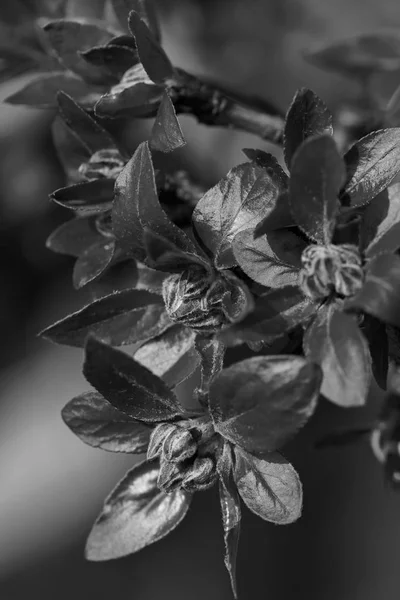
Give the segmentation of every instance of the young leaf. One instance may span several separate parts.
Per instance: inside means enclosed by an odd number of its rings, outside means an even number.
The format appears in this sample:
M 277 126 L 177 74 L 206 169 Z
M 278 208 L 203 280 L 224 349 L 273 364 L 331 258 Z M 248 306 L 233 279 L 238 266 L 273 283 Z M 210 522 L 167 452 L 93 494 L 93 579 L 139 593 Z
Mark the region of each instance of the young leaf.
M 150 149 L 165 152 L 170 152 L 183 146 L 186 144 L 180 125 L 175 112 L 174 106 L 167 92 L 164 92 L 162 100 L 158 110 L 157 115 L 152 130 L 150 140 Z
M 82 143 L 91 155 L 100 150 L 107 148 L 116 148 L 115 143 L 109 133 L 105 130 L 83 109 L 67 94 L 60 92 L 56 95 L 60 114 L 68 127 L 77 135 Z
M 242 151 L 250 160 L 266 170 L 267 173 L 282 193 L 287 189 L 289 184 L 289 180 L 288 176 L 282 168 L 276 158 L 272 155 L 259 149 L 252 149 L 245 148 Z
M 57 108 L 56 96 L 59 91 L 63 91 L 71 96 L 82 104 L 91 106 L 98 99 L 99 95 L 90 84 L 68 72 L 53 72 L 42 74 L 28 83 L 20 90 L 5 99 L 6 103 L 14 105 L 25 105 L 40 108 Z
M 136 453 L 142 453 L 146 451 L 148 446 L 151 428 L 143 423 L 134 420 L 117 410 L 100 395 L 95 392 L 87 392 L 71 400 L 62 410 L 62 417 L 67 426 L 85 443 L 93 447 L 113 452 Z
M 88 334 L 92 333 L 98 338 L 113 345 L 142 343 L 161 333 L 171 326 L 171 322 L 158 298 L 143 290 L 127 289 L 103 297 L 95 301 L 76 312 L 62 319 L 41 332 L 41 336 L 56 343 L 79 347 L 83 347 Z
M 305 88 L 301 88 L 297 92 L 289 108 L 286 118 L 284 133 L 284 153 L 286 165 L 290 169 L 293 157 L 297 150 L 305 140 L 312 136 L 326 134 L 333 135 L 332 119 L 332 115 L 322 100 L 312 91 Z
M 130 47 L 108 43 L 107 45 L 97 46 L 85 51 L 78 53 L 88 64 L 98 68 L 107 75 L 106 79 L 111 81 L 115 84 L 119 83 L 126 71 L 138 63 L 139 59 L 137 51 Z
M 393 253 L 400 248 L 400 184 L 398 183 L 389 187 L 385 192 L 385 197 L 380 196 L 373 199 L 366 209 L 362 221 L 362 239 L 363 243 L 369 242 L 364 251 L 366 257 L 370 259 L 383 253 Z M 380 219 L 376 223 L 376 216 Z
M 103 509 L 93 527 L 86 544 L 86 558 L 93 561 L 107 560 L 124 556 L 135 552 L 164 537 L 174 529 L 182 520 L 186 514 L 191 500 L 191 495 L 180 489 L 167 494 L 159 490 L 157 486 L 158 466 L 145 461 L 137 465 L 126 474 L 106 500 Z
M 162 97 L 163 88 L 152 83 L 139 82 L 117 90 L 117 86 L 108 93 L 103 95 L 96 104 L 95 108 L 95 112 L 98 117 L 102 118 L 139 117 L 150 117 L 155 116 Z
M 60 205 L 73 210 L 85 211 L 90 213 L 107 211 L 111 209 L 113 200 L 115 180 L 111 179 L 103 178 L 79 183 L 56 190 L 49 197 Z
M 62 65 L 66 68 L 76 73 L 88 81 L 95 84 L 108 83 L 104 79 L 104 71 L 89 65 L 79 54 L 79 51 L 83 51 L 95 46 L 101 45 L 107 43 L 113 36 L 110 32 L 92 23 L 87 23 L 63 19 L 49 22 L 43 27 L 47 39 Z
M 273 207 L 270 213 L 258 224 L 254 230 L 254 237 L 257 238 L 272 231 L 280 229 L 292 227 L 296 225 L 291 211 L 289 193 L 287 189 L 279 194 Z
M 241 513 L 239 496 L 232 474 L 232 460 L 231 451 L 229 443 L 225 442 L 222 454 L 217 464 L 217 468 L 219 476 L 219 490 L 225 548 L 225 554 L 224 561 L 230 577 L 233 595 L 236 600 L 237 598 L 236 567 L 237 554 L 240 532 Z
M 239 448 L 234 448 L 235 458 L 234 477 L 240 496 L 249 509 L 264 520 L 277 524 L 288 524 L 294 522 L 300 517 L 302 508 L 302 486 L 298 475 L 293 466 L 289 463 L 277 452 L 272 453 L 262 458 L 258 458 Z
M 252 228 L 264 218 L 273 208 L 279 193 L 278 188 L 265 169 L 254 163 L 245 163 L 233 168 L 218 184 L 205 193 L 197 205 L 193 213 L 193 223 L 197 233 L 205 245 L 214 255 L 215 263 L 219 269 L 233 267 L 236 263 L 232 248 L 232 241 L 240 231 Z
M 200 360 L 200 370 L 201 378 L 199 387 L 196 390 L 196 395 L 199 402 L 201 405 L 208 407 L 208 392 L 210 384 L 214 377 L 222 370 L 225 351 L 225 347 L 223 343 L 216 338 L 205 338 L 199 335 L 195 339 L 195 348 Z
M 112 214 L 113 224 L 113 230 L 117 239 L 124 248 L 142 261 L 146 258 L 143 239 L 144 228 L 148 228 L 153 232 L 164 237 L 184 252 L 196 254 L 194 245 L 187 235 L 170 221 L 160 204 L 157 193 L 155 181 L 153 165 L 148 143 L 144 141 L 138 148 L 133 156 L 117 179 L 115 187 L 115 197 Z
M 160 33 L 158 24 L 152 1 L 153 0 L 112 0 L 112 4 L 114 11 L 123 30 L 129 31 L 128 22 L 130 12 L 133 10 L 137 12 L 139 16 L 145 23 L 157 41 L 160 41 Z
M 326 398 L 342 407 L 364 406 L 368 394 L 371 376 L 371 360 L 367 342 L 353 317 L 344 313 L 332 303 L 320 307 L 313 321 L 306 330 L 303 342 L 305 355 L 311 360 L 320 365 L 323 371 L 323 379 L 321 392 Z
M 80 217 L 71 219 L 54 230 L 46 242 L 46 247 L 55 252 L 78 257 L 89 247 L 104 239 L 96 228 L 92 217 Z
M 155 233 L 146 227 L 143 232 L 143 242 L 146 252 L 147 262 L 149 266 L 157 270 L 164 271 L 168 273 L 181 273 L 183 269 L 188 268 L 194 264 L 204 267 L 205 272 L 210 269 L 210 265 L 206 260 L 202 260 L 199 256 L 182 251 L 173 243 L 168 240 L 164 237 Z
M 316 310 L 316 305 L 301 292 L 297 286 L 286 286 L 272 291 L 256 299 L 254 310 L 241 321 L 222 331 L 219 337 L 228 345 L 233 345 L 241 341 L 252 341 L 256 342 L 265 341 L 271 342 L 297 326 L 307 321 Z
M 292 160 L 290 186 L 290 205 L 292 214 L 297 224 L 304 233 L 315 242 L 321 244 L 330 244 L 335 226 L 337 213 L 339 208 L 338 195 L 343 183 L 345 176 L 344 164 L 332 137 L 325 135 L 321 135 L 306 140 L 297 151 Z
M 352 207 L 363 206 L 388 187 L 400 170 L 400 128 L 392 128 L 373 132 L 357 141 L 344 156 L 347 172 L 346 181 L 341 192 L 341 198 L 342 202 Z
M 175 325 L 141 346 L 134 356 L 135 360 L 150 370 L 156 375 L 162 378 L 165 383 L 170 387 L 174 387 L 189 377 L 197 367 L 199 363 L 199 357 L 194 348 L 194 341 L 195 335 L 193 330 L 179 325 Z
M 156 39 L 138 13 L 133 10 L 129 13 L 129 28 L 136 41 L 141 62 L 144 68 L 151 80 L 158 84 L 162 84 L 173 77 L 174 73 L 174 69 L 166 54 Z
M 103 239 L 93 245 L 88 247 L 79 257 L 74 266 L 73 273 L 73 285 L 75 289 L 79 289 L 98 278 L 111 264 L 113 260 L 115 251 L 115 244 L 114 240 L 107 239 Z
M 362 288 L 352 297 L 345 302 L 345 309 L 349 311 L 363 311 L 374 316 L 384 322 L 396 326 L 400 326 L 400 313 L 399 309 L 400 301 L 400 256 L 396 255 L 383 254 L 375 257 L 367 266 L 365 282 Z
M 400 66 L 400 39 L 398 35 L 388 32 L 381 32 L 376 34 L 361 34 L 346 40 L 325 44 L 313 51 L 304 54 L 305 58 L 311 63 L 323 69 L 329 69 L 350 76 L 358 76 L 364 79 L 375 72 L 397 70 Z
M 255 239 L 253 229 L 240 232 L 233 241 L 233 251 L 238 264 L 249 277 L 262 285 L 272 288 L 278 288 L 291 285 L 295 286 L 298 282 L 299 269 L 301 268 L 301 253 L 307 244 L 293 232 L 283 229 Z
M 182 416 L 182 410 L 175 395 L 165 383 L 144 367 L 124 353 L 98 341 L 93 337 L 89 337 L 86 344 L 83 374 L 91 385 L 111 403 L 114 407 L 133 418 L 142 421 L 151 423 L 169 420 Z
M 263 453 L 273 451 L 285 444 L 307 421 L 315 409 L 321 381 L 321 372 L 320 368 L 301 357 L 283 356 L 262 356 L 250 358 L 235 364 L 219 373 L 211 382 L 209 405 L 215 428 L 227 440 L 252 453 Z

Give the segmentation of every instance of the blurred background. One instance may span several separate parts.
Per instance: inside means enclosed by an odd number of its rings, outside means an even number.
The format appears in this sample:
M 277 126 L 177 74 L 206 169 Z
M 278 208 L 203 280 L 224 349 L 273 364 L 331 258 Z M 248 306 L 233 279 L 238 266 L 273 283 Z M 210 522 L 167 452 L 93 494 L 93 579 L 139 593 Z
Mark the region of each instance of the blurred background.
M 134 556 L 102 564 L 84 562 L 83 553 L 85 539 L 107 493 L 133 462 L 129 457 L 116 456 L 84 446 L 62 423 L 59 411 L 69 399 L 89 388 L 81 375 L 82 352 L 36 339 L 38 330 L 83 305 L 85 294 L 71 290 L 72 260 L 50 253 L 43 244 L 53 228 L 68 218 L 67 211 L 49 203 L 48 194 L 64 184 L 63 173 L 55 155 L 50 132 L 52 113 L 0 104 L 0 315 L 2 340 L 0 352 L 0 600 L 72 600 L 116 598 L 194 600 L 230 600 L 230 585 L 223 563 L 223 542 L 216 490 L 198 494 L 185 521 L 164 540 Z M 384 486 L 381 470 L 366 444 L 321 451 L 313 450 L 313 440 L 335 427 L 370 422 L 379 406 L 380 394 L 375 391 L 366 410 L 345 412 L 322 403 L 315 418 L 284 452 L 300 472 L 305 492 L 304 516 L 297 524 L 279 528 L 263 522 L 245 510 L 238 562 L 238 582 L 240 599 L 375 600 L 398 600 L 400 585 L 400 497 Z M 333 109 L 356 98 L 358 91 L 350 81 L 305 64 L 301 51 L 317 43 L 383 28 L 400 28 L 400 4 L 395 0 L 157 0 L 166 50 L 175 64 L 229 86 L 270 99 L 285 111 L 298 86 L 311 87 Z M 210 186 L 243 158 L 241 147 L 270 148 L 251 135 L 202 127 L 187 117 L 181 119 L 188 143 L 182 158 L 194 176 Z M 30 16 L 16 9 L 15 0 L 2 0 L 0 14 L 13 25 Z M 0 86 L 0 100 L 22 86 L 24 77 Z M 400 73 L 395 73 L 389 86 L 400 82 Z M 145 132 L 135 129 L 138 139 Z

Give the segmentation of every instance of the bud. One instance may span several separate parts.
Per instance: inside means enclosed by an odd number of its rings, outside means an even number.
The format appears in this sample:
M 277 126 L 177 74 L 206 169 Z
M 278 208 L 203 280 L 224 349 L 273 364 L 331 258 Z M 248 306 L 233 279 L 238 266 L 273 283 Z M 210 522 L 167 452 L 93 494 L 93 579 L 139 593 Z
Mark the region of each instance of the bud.
M 197 444 L 193 436 L 189 430 L 181 427 L 178 427 L 166 437 L 162 449 L 163 456 L 167 461 L 174 462 L 181 462 L 193 456 L 197 450 Z
M 87 163 L 83 163 L 79 168 L 79 173 L 84 177 L 88 179 L 110 178 L 115 180 L 125 165 L 125 162 L 119 151 L 115 148 L 105 148 L 107 149 L 102 149 L 96 152 L 92 155 Z
M 354 295 L 363 285 L 364 275 L 360 253 L 356 246 L 349 244 L 324 246 L 315 244 L 309 246 L 303 251 L 301 259 L 302 267 L 300 274 L 300 287 L 306 295 L 314 299 L 319 299 L 327 297 L 333 292 L 346 297 Z
M 147 459 L 152 460 L 156 458 L 161 456 L 163 445 L 168 436 L 175 433 L 176 428 L 177 430 L 177 425 L 173 424 L 165 423 L 161 423 L 155 427 L 151 434 L 149 443 L 147 451 Z
M 162 460 L 160 466 L 157 482 L 157 486 L 166 493 L 174 491 L 182 486 L 183 479 L 187 471 L 187 467 L 182 463 L 175 463 Z
M 164 280 L 163 287 L 163 297 L 168 315 L 172 320 L 204 333 L 213 333 L 229 322 L 222 308 L 223 295 L 226 290 L 223 279 L 218 276 L 213 280 L 203 267 L 193 265 L 179 274 L 171 275 Z
M 215 461 L 210 457 L 200 457 L 195 459 L 192 465 L 183 478 L 182 487 L 189 492 L 202 491 L 207 489 L 215 483 L 217 479 L 217 473 Z

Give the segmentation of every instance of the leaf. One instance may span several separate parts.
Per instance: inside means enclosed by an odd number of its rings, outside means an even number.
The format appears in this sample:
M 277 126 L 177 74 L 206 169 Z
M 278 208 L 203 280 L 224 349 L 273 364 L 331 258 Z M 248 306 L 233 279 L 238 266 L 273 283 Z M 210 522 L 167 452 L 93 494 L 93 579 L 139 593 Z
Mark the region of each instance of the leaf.
M 89 383 L 117 409 L 135 419 L 150 423 L 171 420 L 182 415 L 182 410 L 175 395 L 163 381 L 126 354 L 107 345 L 90 336 L 86 343 L 83 373 Z
M 140 422 L 134 420 L 117 410 L 100 395 L 95 392 L 87 392 L 71 400 L 62 410 L 62 418 L 71 431 L 85 443 L 93 447 L 113 452 L 136 453 L 146 452 L 151 431 L 150 427 Z
M 292 214 L 297 224 L 304 233 L 315 242 L 321 244 L 329 244 L 332 238 L 339 206 L 338 195 L 345 177 L 345 171 L 343 161 L 337 149 L 335 141 L 327 134 L 305 140 L 292 159 L 291 168 L 290 191 L 290 206 Z
M 144 68 L 151 80 L 158 84 L 164 83 L 172 78 L 174 74 L 174 69 L 166 54 L 156 39 L 138 13 L 133 10 L 129 14 L 129 28 L 136 41 L 141 62 Z
M 258 224 L 254 230 L 254 237 L 257 238 L 264 234 L 267 234 L 272 231 L 280 229 L 292 227 L 296 225 L 291 210 L 290 205 L 289 192 L 285 189 L 278 197 L 271 212 Z
M 222 341 L 228 345 L 234 345 L 239 341 L 266 341 L 271 342 L 302 323 L 306 322 L 316 310 L 316 304 L 309 299 L 299 290 L 298 286 L 286 286 L 272 291 L 256 299 L 254 310 L 240 322 L 224 330 L 219 334 Z
M 178 120 L 175 111 L 174 106 L 167 92 L 164 92 L 162 100 L 158 110 L 157 115 L 152 130 L 149 144 L 151 149 L 163 152 L 170 152 L 184 146 L 186 143 Z
M 114 233 L 122 247 L 142 261 L 146 258 L 143 239 L 144 228 L 147 227 L 153 232 L 164 237 L 184 252 L 196 254 L 195 247 L 187 235 L 170 221 L 160 204 L 157 193 L 152 160 L 147 142 L 143 142 L 117 178 L 115 189 L 115 196 L 112 215 Z
M 73 273 L 73 284 L 75 289 L 79 289 L 98 278 L 111 264 L 115 255 L 115 243 L 113 239 L 104 239 L 86 249 L 79 257 L 74 266 Z
M 86 249 L 104 239 L 95 226 L 95 220 L 91 217 L 80 217 L 73 218 L 56 228 L 49 237 L 46 242 L 46 247 L 54 252 L 79 257 Z
M 362 206 L 366 204 L 381 192 L 388 187 L 400 170 L 400 128 L 391 128 L 373 132 L 357 141 L 344 156 L 347 173 L 346 180 L 341 193 L 341 202 L 353 207 Z
M 258 516 L 267 521 L 277 524 L 288 524 L 294 522 L 301 516 L 302 504 L 302 486 L 298 475 L 292 465 L 288 462 L 277 452 L 272 453 L 262 458 L 258 458 L 238 448 L 234 448 L 235 458 L 234 477 L 240 496 L 248 508 Z
M 43 28 L 47 39 L 60 62 L 64 67 L 76 73 L 89 82 L 96 84 L 108 83 L 104 76 L 104 71 L 89 65 L 79 54 L 79 51 L 87 50 L 94 46 L 102 45 L 109 41 L 113 36 L 110 32 L 92 23 L 88 23 L 64 19 L 48 22 Z
M 88 213 L 109 211 L 111 209 L 114 193 L 115 180 L 111 179 L 103 178 L 79 183 L 56 190 L 49 197 L 57 203 L 71 210 L 84 211 Z
M 109 148 L 116 148 L 115 143 L 109 133 L 102 127 L 80 106 L 67 94 L 60 92 L 57 95 L 57 99 L 60 113 L 67 126 L 77 135 L 82 143 L 91 155 L 102 149 Z
M 362 237 L 363 243 L 369 242 L 364 251 L 365 256 L 370 259 L 382 253 L 392 253 L 396 251 L 400 248 L 400 184 L 398 183 L 389 187 L 385 192 L 385 196 L 381 193 L 378 197 L 374 198 L 366 208 L 362 221 Z
M 118 83 L 124 75 L 126 71 L 138 63 L 139 59 L 137 51 L 130 47 L 109 43 L 106 45 L 99 45 L 79 53 L 86 63 L 100 69 L 102 73 L 106 75 L 106 79 L 114 83 Z
M 70 184 L 77 183 L 83 180 L 79 172 L 81 165 L 88 162 L 91 155 L 78 137 L 65 123 L 61 116 L 57 115 L 51 125 L 51 133 L 56 154 L 64 172 L 66 181 Z
M 255 239 L 253 229 L 240 232 L 233 241 L 233 249 L 236 260 L 244 272 L 253 280 L 262 285 L 273 288 L 278 288 L 297 284 L 301 262 L 301 252 L 307 245 L 301 238 L 291 231 L 283 229 Z
M 255 227 L 273 208 L 279 192 L 278 188 L 265 169 L 254 163 L 245 163 L 233 168 L 218 184 L 209 190 L 199 201 L 193 213 L 193 223 L 196 231 L 207 248 L 213 253 L 216 266 L 220 268 L 228 268 L 234 266 L 236 262 L 232 248 L 232 241 L 240 231 Z
M 389 362 L 389 348 L 388 337 L 385 324 L 370 315 L 365 315 L 363 323 L 363 332 L 368 342 L 372 363 L 372 372 L 377 383 L 381 389 L 386 390 Z
M 330 42 L 311 52 L 304 53 L 304 57 L 311 63 L 321 68 L 336 71 L 348 76 L 364 78 L 370 76 L 373 72 L 395 70 L 400 68 L 400 37 L 396 34 L 384 32 L 373 34 L 363 34 L 335 42 Z
M 142 343 L 161 333 L 171 326 L 171 321 L 165 312 L 164 305 L 160 303 L 160 299 L 143 290 L 129 289 L 112 293 L 97 300 L 57 322 L 41 332 L 41 336 L 56 343 L 79 347 L 83 347 L 88 334 L 92 333 L 98 338 L 113 345 Z
M 400 326 L 400 256 L 396 255 L 383 254 L 375 257 L 367 266 L 366 275 L 363 287 L 352 297 L 347 300 L 344 306 L 347 311 L 363 311 L 374 316 L 384 322 L 396 326 Z
M 195 339 L 195 348 L 200 358 L 201 374 L 201 381 L 200 388 L 203 390 L 208 392 L 209 385 L 216 375 L 222 370 L 225 352 L 225 348 L 222 342 L 215 338 L 205 338 L 199 335 Z
M 307 421 L 315 409 L 322 377 L 320 367 L 300 357 L 299 356 L 258 356 L 236 363 L 220 372 L 211 382 L 209 405 L 215 429 L 227 440 L 252 453 L 262 453 L 274 451 L 284 445 Z
M 194 341 L 195 335 L 193 330 L 179 325 L 175 325 L 141 346 L 134 356 L 135 360 L 150 370 L 156 375 L 162 378 L 165 383 L 170 387 L 174 387 L 189 377 L 197 367 L 199 363 L 199 357 L 194 348 Z
M 204 268 L 206 273 L 210 270 L 210 266 L 206 259 L 200 259 L 200 257 L 191 253 L 184 252 L 171 242 L 164 237 L 153 232 L 145 227 L 143 234 L 143 242 L 146 252 L 147 262 L 149 266 L 157 270 L 164 271 L 168 273 L 181 273 L 183 269 L 188 268 L 194 265 L 200 266 Z
M 167 494 L 157 488 L 158 467 L 153 463 L 142 462 L 129 471 L 106 500 L 103 509 L 93 527 L 86 544 L 86 558 L 93 561 L 107 560 L 124 556 L 135 552 L 163 538 L 175 528 L 182 520 L 186 514 L 191 500 L 191 495 L 180 489 Z
M 305 140 L 313 136 L 325 134 L 333 135 L 332 118 L 332 114 L 322 100 L 312 91 L 306 88 L 301 88 L 297 92 L 289 108 L 286 118 L 284 133 L 284 154 L 286 164 L 290 170 L 293 157 L 295 153 Z
M 371 376 L 371 360 L 367 342 L 358 327 L 354 317 L 343 313 L 334 303 L 321 305 L 312 322 L 306 330 L 303 342 L 304 352 L 307 357 L 321 366 L 323 373 L 321 392 L 327 399 L 342 407 L 364 406 L 368 394 Z
M 153 0 L 112 0 L 112 6 L 121 26 L 124 30 L 129 31 L 128 22 L 129 15 L 132 10 L 136 11 L 142 21 L 144 21 L 155 38 L 158 42 L 160 39 L 160 33 L 158 24 L 152 1 Z
M 68 72 L 53 72 L 51 73 L 42 74 L 25 85 L 22 89 L 7 97 L 4 101 L 9 104 L 16 105 L 25 105 L 40 108 L 57 108 L 56 96 L 59 91 L 63 91 L 71 96 L 76 100 L 86 105 L 92 105 L 98 98 L 98 94 L 90 84 Z
M 236 600 L 237 598 L 236 567 L 237 552 L 240 534 L 241 511 L 240 506 L 240 500 L 237 489 L 232 476 L 232 459 L 230 445 L 225 441 L 222 454 L 217 464 L 217 468 L 219 476 L 219 490 L 222 521 L 224 536 L 225 552 L 224 561 L 230 577 L 233 595 Z
M 95 109 L 96 115 L 101 118 L 142 117 L 150 117 L 155 116 L 162 97 L 162 88 L 152 83 L 139 82 L 117 90 L 117 86 L 108 93 L 103 95 L 96 104 Z
M 266 171 L 276 186 L 283 192 L 288 189 L 289 179 L 287 175 L 280 165 L 278 161 L 274 156 L 259 149 L 252 149 L 244 148 L 242 151 L 250 160 L 266 170 Z

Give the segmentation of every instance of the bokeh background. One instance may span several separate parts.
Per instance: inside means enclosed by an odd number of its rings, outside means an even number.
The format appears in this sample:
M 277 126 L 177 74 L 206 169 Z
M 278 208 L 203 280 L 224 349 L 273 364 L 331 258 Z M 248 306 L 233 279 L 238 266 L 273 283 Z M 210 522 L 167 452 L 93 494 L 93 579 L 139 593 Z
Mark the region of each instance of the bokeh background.
M 166 539 L 128 558 L 101 564 L 86 563 L 82 555 L 86 536 L 106 494 L 132 463 L 129 457 L 116 456 L 84 446 L 62 423 L 59 410 L 70 398 L 89 388 L 81 375 L 82 351 L 52 345 L 36 338 L 39 329 L 82 305 L 86 295 L 71 290 L 71 260 L 50 253 L 43 247 L 47 235 L 69 215 L 49 202 L 48 193 L 63 185 L 63 174 L 54 152 L 49 128 L 53 114 L 0 104 L 0 520 L 0 600 L 99 600 L 122 597 L 137 600 L 201 600 L 227 600 L 232 597 L 223 563 L 223 543 L 216 490 L 198 494 L 185 521 Z M 314 419 L 284 452 L 301 474 L 305 491 L 304 517 L 294 525 L 279 528 L 263 522 L 244 509 L 238 565 L 240 599 L 299 600 L 398 600 L 400 593 L 400 497 L 384 486 L 381 470 L 366 444 L 321 451 L 314 450 L 312 442 L 325 432 L 342 424 L 370 423 L 382 399 L 375 389 L 365 411 L 343 411 L 322 403 Z M 396 0 L 160 0 L 156 4 L 162 24 L 165 48 L 175 64 L 241 90 L 269 98 L 285 110 L 297 88 L 304 85 L 315 90 L 334 109 L 358 97 L 355 83 L 305 64 L 301 51 L 315 44 L 381 28 L 400 28 L 400 4 Z M 210 186 L 242 159 L 241 147 L 270 148 L 251 135 L 202 127 L 185 117 L 181 120 L 189 145 L 172 160 L 184 162 L 194 176 Z M 25 19 L 12 0 L 1 0 L 1 11 L 11 24 Z M 23 78 L 0 86 L 0 100 L 23 85 Z M 400 73 L 395 73 L 388 87 L 400 82 Z M 139 127 L 132 132 L 138 139 L 146 133 Z

